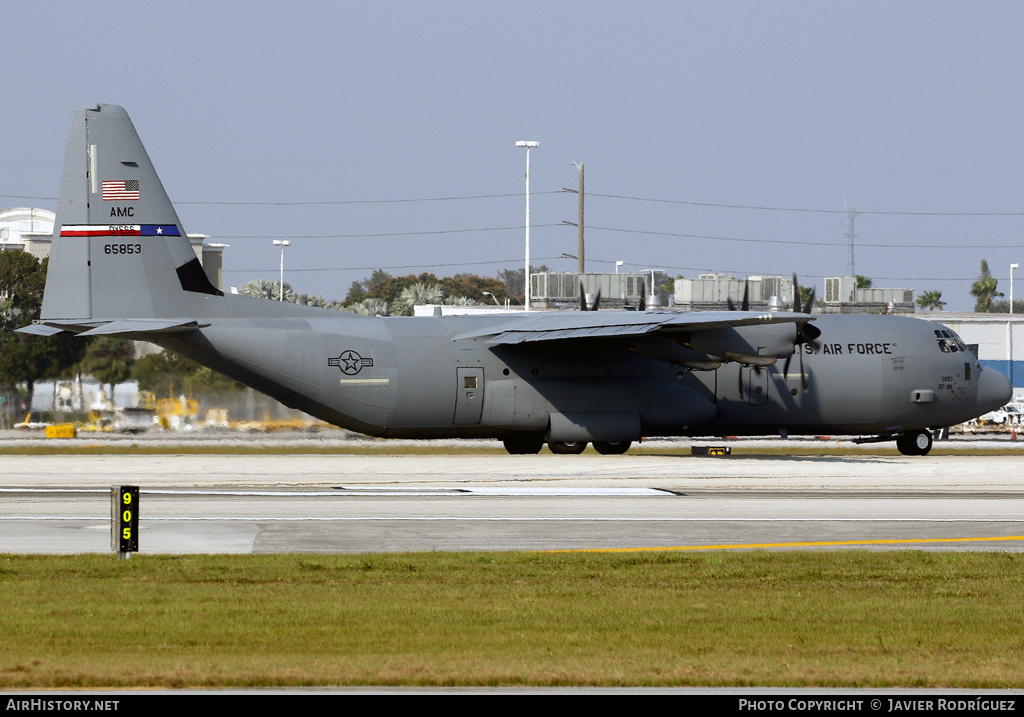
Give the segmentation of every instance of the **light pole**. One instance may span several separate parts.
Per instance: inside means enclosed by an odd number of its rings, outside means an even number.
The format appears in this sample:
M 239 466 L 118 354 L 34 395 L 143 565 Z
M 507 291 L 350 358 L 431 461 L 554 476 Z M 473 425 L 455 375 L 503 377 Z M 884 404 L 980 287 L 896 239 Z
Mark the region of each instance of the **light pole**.
M 1014 310 L 1013 307 L 1013 273 L 1015 269 L 1019 268 L 1019 263 L 1010 263 L 1010 300 L 1009 313 L 1012 314 Z
M 530 311 L 530 251 L 530 185 L 529 178 L 530 156 L 530 149 L 535 148 L 539 146 L 539 142 L 521 140 L 516 142 L 516 146 L 522 148 L 526 148 L 526 166 L 525 189 L 526 199 L 525 254 L 524 284 L 525 302 L 525 311 Z
M 283 277 L 284 255 L 284 248 L 290 246 L 290 242 L 287 240 L 273 240 L 273 245 L 281 247 L 280 267 L 279 302 L 283 302 Z
M 482 291 L 483 296 L 491 296 L 491 297 L 494 301 L 496 305 L 500 306 L 500 305 L 494 294 L 490 292 L 486 291 Z
M 618 274 L 619 272 L 619 267 L 623 265 L 625 261 L 619 260 L 618 259 L 615 263 L 615 273 Z

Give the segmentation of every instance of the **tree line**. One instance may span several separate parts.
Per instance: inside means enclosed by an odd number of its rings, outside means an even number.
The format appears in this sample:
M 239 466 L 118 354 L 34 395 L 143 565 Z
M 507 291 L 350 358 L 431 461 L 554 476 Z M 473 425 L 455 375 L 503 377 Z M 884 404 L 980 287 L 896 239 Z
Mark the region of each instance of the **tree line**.
M 322 296 L 296 293 L 288 283 L 258 279 L 248 282 L 241 287 L 240 292 L 250 296 L 328 308 L 373 316 L 411 316 L 416 305 L 437 304 L 468 306 L 494 303 L 503 304 L 506 298 L 512 305 L 522 305 L 524 298 L 524 270 L 501 270 L 495 278 L 466 273 L 440 278 L 430 272 L 417 275 L 393 276 L 379 268 L 362 280 L 353 282 L 343 300 L 329 301 Z M 531 267 L 531 272 L 549 271 L 547 266 Z

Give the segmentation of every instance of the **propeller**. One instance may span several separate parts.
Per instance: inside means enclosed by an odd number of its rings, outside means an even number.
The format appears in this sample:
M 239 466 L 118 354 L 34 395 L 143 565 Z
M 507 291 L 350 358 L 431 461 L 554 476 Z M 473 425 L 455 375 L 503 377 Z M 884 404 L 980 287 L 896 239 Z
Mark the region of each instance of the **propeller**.
M 639 303 L 639 311 L 646 311 L 646 286 L 645 282 L 641 282 L 641 291 Z
M 805 344 L 816 348 L 816 341 L 821 335 L 820 329 L 806 321 L 796 324 L 796 333 L 794 339 L 794 345 L 799 353 L 799 364 L 802 390 L 807 392 L 808 388 L 803 362 L 803 349 Z M 793 277 L 794 295 L 794 313 L 802 313 L 801 308 L 800 289 L 796 273 Z M 813 311 L 815 296 L 815 289 L 811 288 L 807 301 L 807 314 Z M 783 368 L 784 378 L 788 378 L 788 372 L 792 355 L 786 358 Z
M 749 311 L 749 279 L 744 279 L 744 291 L 740 309 L 742 311 Z M 737 373 L 738 385 L 738 393 L 741 399 L 744 397 L 743 386 L 743 373 L 742 366 L 740 366 Z M 731 311 L 736 311 L 737 309 L 731 298 L 727 296 L 727 308 Z M 760 367 L 755 369 L 759 374 Z
M 749 279 L 744 279 L 744 292 L 740 310 L 745 311 L 749 311 Z M 735 305 L 730 297 L 727 297 L 727 308 L 731 311 L 737 310 Z
M 597 311 L 599 307 L 601 296 L 600 290 L 597 292 L 592 310 L 587 308 L 585 290 L 582 281 L 580 284 L 580 311 Z

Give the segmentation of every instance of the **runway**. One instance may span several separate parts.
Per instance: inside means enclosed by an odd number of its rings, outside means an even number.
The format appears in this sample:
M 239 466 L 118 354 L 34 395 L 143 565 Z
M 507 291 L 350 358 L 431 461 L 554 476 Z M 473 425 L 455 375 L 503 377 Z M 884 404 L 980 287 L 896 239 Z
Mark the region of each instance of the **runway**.
M 5 456 L 0 494 L 0 552 L 29 553 L 109 552 L 110 548 L 110 485 L 140 485 L 140 553 L 253 553 L 298 552 L 342 553 L 450 550 L 578 550 L 841 549 L 845 548 L 1021 551 L 1024 547 L 1024 474 L 1019 457 L 971 455 L 918 458 L 867 456 L 794 458 L 779 456 L 712 458 L 649 455 L 603 456 L 266 455 L 96 456 Z

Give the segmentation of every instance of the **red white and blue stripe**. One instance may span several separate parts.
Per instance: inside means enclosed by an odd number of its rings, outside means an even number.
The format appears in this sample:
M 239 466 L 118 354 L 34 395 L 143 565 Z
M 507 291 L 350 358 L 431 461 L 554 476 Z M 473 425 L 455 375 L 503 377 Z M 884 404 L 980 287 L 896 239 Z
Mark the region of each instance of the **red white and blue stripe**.
M 146 225 L 109 225 L 62 225 L 60 232 L 60 237 L 115 236 L 182 236 L 177 225 L 156 224 Z

